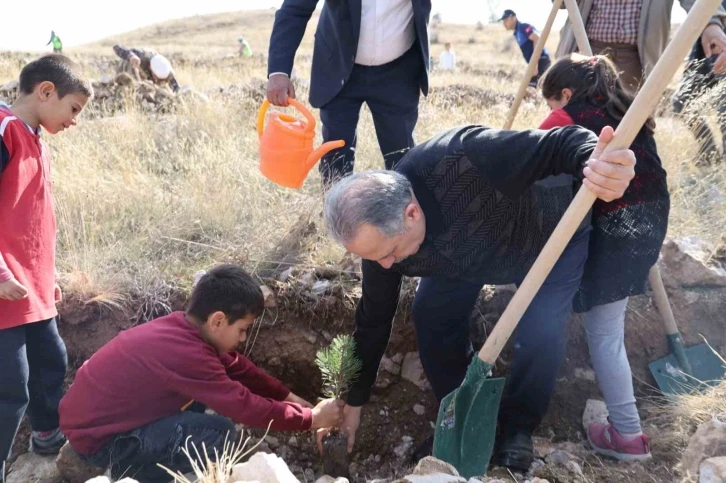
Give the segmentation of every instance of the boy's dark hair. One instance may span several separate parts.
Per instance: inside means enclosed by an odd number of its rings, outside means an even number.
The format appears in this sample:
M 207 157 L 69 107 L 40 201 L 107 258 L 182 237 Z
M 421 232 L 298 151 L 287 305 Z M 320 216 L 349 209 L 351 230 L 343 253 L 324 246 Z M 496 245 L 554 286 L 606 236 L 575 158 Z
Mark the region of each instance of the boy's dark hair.
M 46 81 L 52 82 L 55 86 L 59 99 L 69 94 L 81 94 L 92 98 L 93 91 L 90 81 L 83 75 L 80 65 L 61 54 L 49 54 L 29 63 L 22 69 L 19 79 L 19 91 L 23 94 L 32 94 L 37 85 Z
M 205 273 L 199 280 L 193 289 L 187 308 L 187 314 L 204 323 L 213 312 L 222 311 L 226 316 L 231 324 L 252 314 L 256 317 L 264 310 L 264 298 L 260 288 L 246 271 L 238 265 L 230 264 L 223 264 L 216 266 Z
M 587 57 L 577 54 L 559 59 L 547 70 L 541 82 L 542 95 L 547 99 L 561 100 L 562 90 L 566 88 L 572 90 L 573 94 L 569 102 L 584 100 L 593 103 L 606 110 L 609 115 L 620 122 L 633 101 L 633 96 L 623 87 L 615 66 L 611 60 L 605 56 L 599 55 L 591 57 Z M 647 131 L 652 134 L 655 128 L 655 122 L 650 116 L 644 125 Z

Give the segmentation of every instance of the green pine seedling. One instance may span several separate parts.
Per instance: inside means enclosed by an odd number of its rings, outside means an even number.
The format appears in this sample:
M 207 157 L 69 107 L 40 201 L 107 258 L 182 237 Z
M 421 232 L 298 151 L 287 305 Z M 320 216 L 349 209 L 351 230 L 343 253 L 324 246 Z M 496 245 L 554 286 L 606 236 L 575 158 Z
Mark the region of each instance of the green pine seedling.
M 348 335 L 342 335 L 334 338 L 329 347 L 324 348 L 317 352 L 316 363 L 321 372 L 323 380 L 323 392 L 325 397 L 341 399 L 358 377 L 363 364 L 355 355 L 355 342 L 352 336 Z

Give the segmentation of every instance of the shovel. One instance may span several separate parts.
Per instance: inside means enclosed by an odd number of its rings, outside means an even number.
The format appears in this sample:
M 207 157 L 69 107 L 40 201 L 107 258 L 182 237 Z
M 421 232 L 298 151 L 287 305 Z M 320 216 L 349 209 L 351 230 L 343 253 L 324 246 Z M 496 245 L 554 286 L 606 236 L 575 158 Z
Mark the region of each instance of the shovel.
M 676 325 L 675 319 L 657 266 L 655 264 L 649 271 L 649 282 L 653 291 L 655 302 L 664 324 L 666 336 L 670 353 L 666 356 L 649 364 L 650 371 L 654 377 L 659 388 L 666 396 L 690 393 L 717 384 L 722 381 L 725 374 L 724 363 L 708 344 L 701 344 L 686 348 Z
M 468 368 L 461 386 L 443 399 L 440 406 L 435 430 L 433 456 L 454 465 L 461 475 L 467 478 L 486 474 L 494 444 L 498 408 L 505 380 L 489 378 L 493 365 L 537 292 L 578 227 L 593 205 L 597 197 L 583 185 L 580 189 L 480 351 Z M 654 110 L 665 88 L 712 14 L 720 4 L 720 0 L 697 0 L 682 25 L 658 62 L 620 124 L 613 139 L 605 149 L 605 153 L 629 147 L 648 117 Z

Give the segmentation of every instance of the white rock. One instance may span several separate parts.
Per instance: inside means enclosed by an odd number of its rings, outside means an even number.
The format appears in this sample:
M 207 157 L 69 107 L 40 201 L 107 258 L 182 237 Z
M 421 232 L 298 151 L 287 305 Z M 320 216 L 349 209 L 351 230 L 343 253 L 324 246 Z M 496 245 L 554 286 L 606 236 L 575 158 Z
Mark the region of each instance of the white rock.
M 117 481 L 116 483 L 139 483 L 137 480 L 127 477 Z
M 722 483 L 726 482 L 726 456 L 722 456 L 720 457 L 711 458 L 702 462 L 700 466 L 699 479 L 699 483 Z
M 286 282 L 292 274 L 295 268 L 291 266 L 291 267 L 281 272 L 278 278 L 281 282 Z
M 565 451 L 561 450 L 556 450 L 552 453 L 546 457 L 546 464 L 553 464 L 566 465 L 569 461 L 573 461 L 575 458 L 575 456 Z
M 325 475 L 315 481 L 315 483 L 335 483 L 336 481 L 336 479 L 328 475 Z
M 683 454 L 682 461 L 683 467 L 691 477 L 698 474 L 699 469 L 701 462 L 712 457 L 726 455 L 726 413 L 700 425 L 695 433 L 691 438 L 688 446 Z
M 197 271 L 193 276 L 193 282 L 192 287 L 196 286 L 196 285 L 202 277 L 203 276 L 207 273 L 206 272 L 205 270 L 199 270 L 201 271 Z
M 425 475 L 443 473 L 458 477 L 460 475 L 454 466 L 448 463 L 431 456 L 427 456 L 419 461 L 413 472 L 414 475 Z
M 726 286 L 726 269 L 720 266 L 712 266 L 707 264 L 715 248 L 696 236 L 683 238 L 666 240 L 662 248 L 660 258 L 658 263 L 664 275 L 680 286 Z
M 528 471 L 529 474 L 532 474 L 538 470 L 545 466 L 545 464 L 543 460 L 539 459 L 534 459 Z
M 106 476 L 98 476 L 93 478 L 86 481 L 85 483 L 111 483 L 110 479 Z
M 537 478 L 533 478 L 530 483 L 549 483 L 549 481 L 545 479 Z
M 413 406 L 413 409 L 414 413 L 420 416 L 424 415 L 426 411 L 425 407 L 419 404 L 417 404 Z
M 403 478 L 406 482 L 411 483 L 465 483 L 468 481 L 466 479 L 444 473 L 435 473 L 437 474 L 421 475 L 409 475 Z
M 312 287 L 312 291 L 317 294 L 322 294 L 326 292 L 329 288 L 331 284 L 328 280 L 321 280 L 315 282 Z
M 405 355 L 402 365 L 401 377 L 411 382 L 424 391 L 430 387 L 425 375 L 419 356 L 418 352 L 412 352 Z
M 55 463 L 55 456 L 41 456 L 31 452 L 19 456 L 15 462 L 10 467 L 8 475 L 5 481 L 8 483 L 26 483 L 41 480 L 45 483 L 62 483 L 62 477 Z
M 580 466 L 577 462 L 573 461 L 568 461 L 565 465 L 566 468 L 571 472 L 576 474 L 581 475 L 583 474 L 582 470 Z
M 380 366 L 383 370 L 388 372 L 394 375 L 399 375 L 401 372 L 401 365 L 395 362 L 390 358 L 389 358 L 384 355 L 381 360 Z
M 484 483 L 480 480 L 472 477 L 472 478 L 469 479 L 467 483 Z
M 260 288 L 262 292 L 264 300 L 264 308 L 271 308 L 277 306 L 277 302 L 275 293 L 270 288 L 265 285 L 261 285 Z
M 586 434 L 591 424 L 596 423 L 607 423 L 608 411 L 605 402 L 593 399 L 588 399 L 585 408 L 582 418 L 582 423 Z
M 400 458 L 403 458 L 404 456 L 413 445 L 413 439 L 408 436 L 402 436 L 402 443 L 393 449 L 395 455 Z
M 592 382 L 596 382 L 596 377 L 595 373 L 592 369 L 586 368 L 575 368 L 574 373 L 575 378 Z
M 255 453 L 247 462 L 233 466 L 232 481 L 256 481 L 260 483 L 299 483 L 299 481 L 292 473 L 282 459 L 273 454 L 259 453 Z
M 293 447 L 297 447 L 298 445 L 298 441 L 296 437 L 297 436 L 291 436 L 288 441 L 288 445 Z
M 308 332 L 304 334 L 307 341 L 314 345 L 317 341 L 317 334 L 316 334 L 313 332 Z
M 393 362 L 400 365 L 403 361 L 404 357 L 404 354 L 402 353 L 396 353 L 391 359 Z

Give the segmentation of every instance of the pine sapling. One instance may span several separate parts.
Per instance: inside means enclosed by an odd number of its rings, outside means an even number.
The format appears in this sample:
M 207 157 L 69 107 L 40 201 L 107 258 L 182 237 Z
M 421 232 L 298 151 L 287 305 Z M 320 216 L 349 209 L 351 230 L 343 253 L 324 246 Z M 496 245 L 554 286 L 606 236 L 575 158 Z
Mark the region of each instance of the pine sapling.
M 355 342 L 352 336 L 348 335 L 341 335 L 334 338 L 329 347 L 321 349 L 317 354 L 316 359 L 316 363 L 321 372 L 323 380 L 323 392 L 325 397 L 341 399 L 347 393 L 351 386 L 357 379 L 362 366 L 361 362 L 355 355 Z

